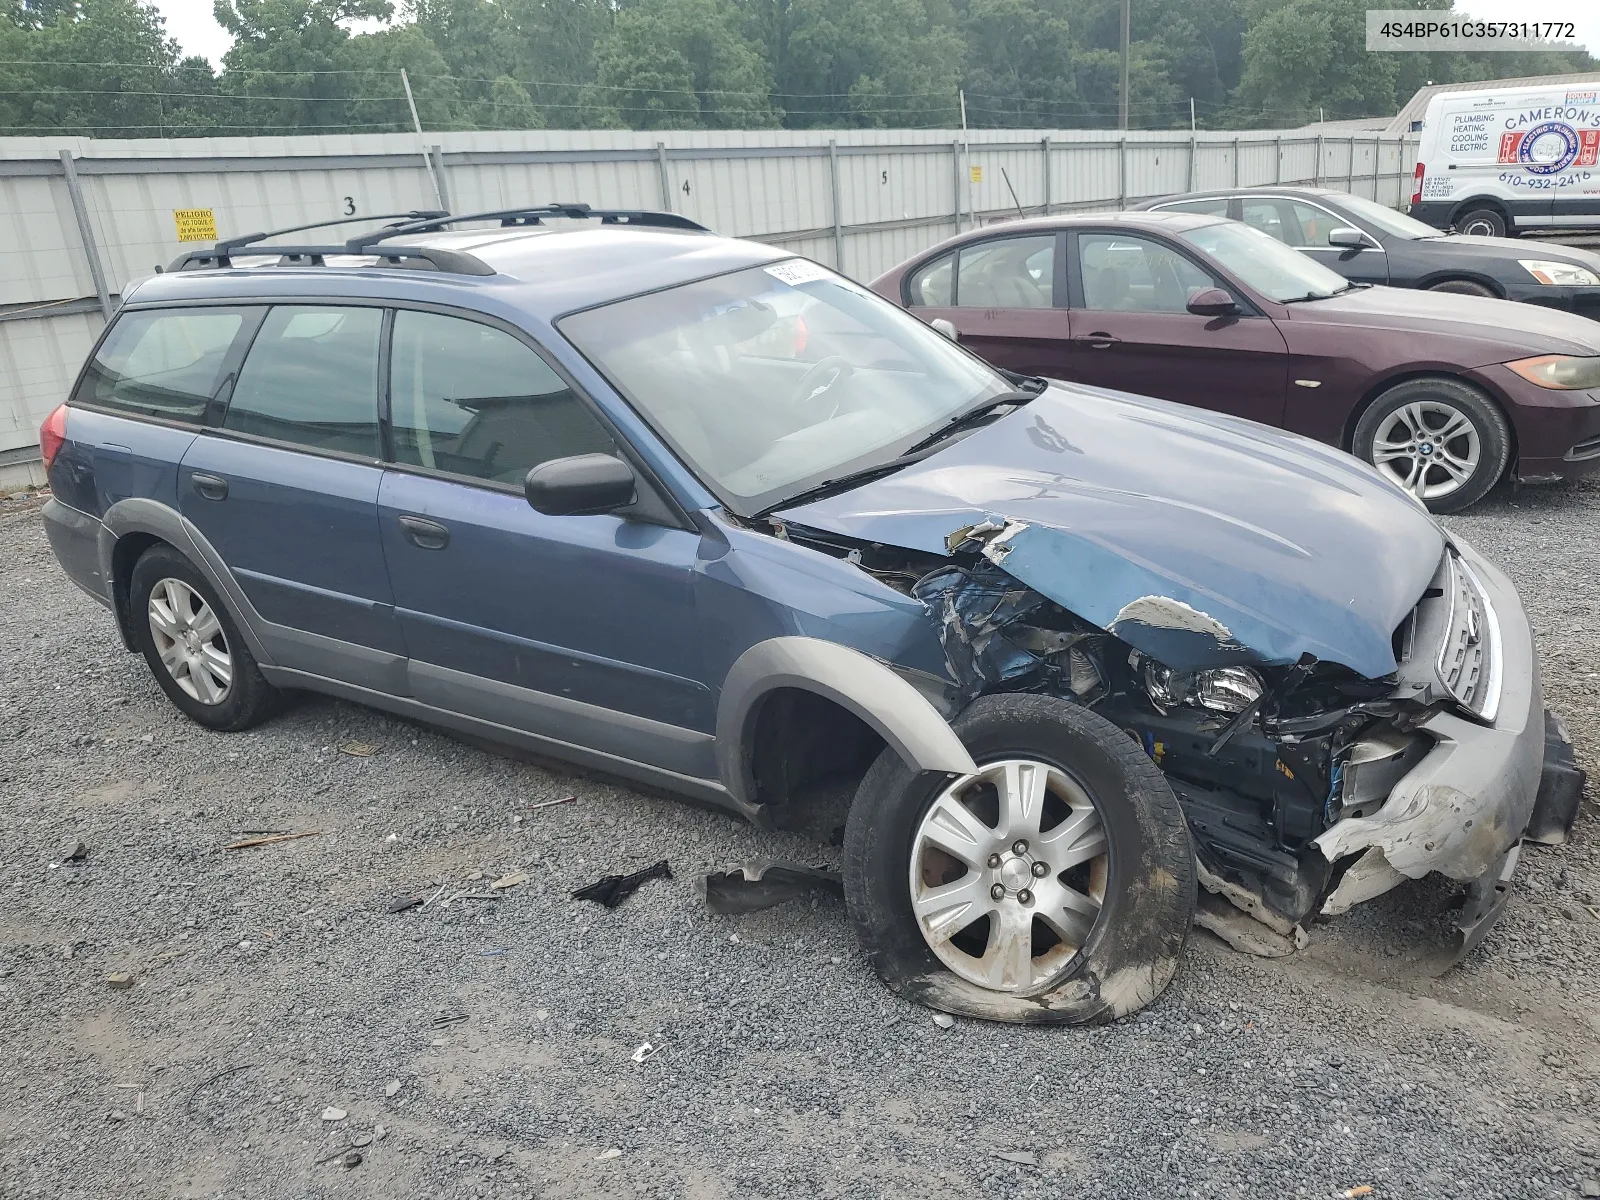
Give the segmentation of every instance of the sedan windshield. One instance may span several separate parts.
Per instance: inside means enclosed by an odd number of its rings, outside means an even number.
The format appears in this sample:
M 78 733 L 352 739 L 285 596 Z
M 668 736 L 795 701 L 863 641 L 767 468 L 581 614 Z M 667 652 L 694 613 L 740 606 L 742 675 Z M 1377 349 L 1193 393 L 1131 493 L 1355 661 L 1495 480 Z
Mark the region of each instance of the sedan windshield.
M 562 319 L 560 328 L 729 507 L 748 516 L 817 485 L 894 459 L 959 413 L 1012 391 L 1008 381 L 926 325 L 872 293 L 807 260 L 792 260 L 751 268 L 603 306 Z
M 1280 303 L 1326 298 L 1351 287 L 1343 277 L 1262 231 L 1238 222 L 1226 221 L 1197 228 L 1181 235 L 1183 239 L 1263 296 Z
M 1432 239 L 1443 236 L 1440 231 L 1406 215 L 1360 196 L 1347 194 L 1338 197 L 1338 204 L 1353 215 L 1383 230 L 1385 234 L 1408 240 Z

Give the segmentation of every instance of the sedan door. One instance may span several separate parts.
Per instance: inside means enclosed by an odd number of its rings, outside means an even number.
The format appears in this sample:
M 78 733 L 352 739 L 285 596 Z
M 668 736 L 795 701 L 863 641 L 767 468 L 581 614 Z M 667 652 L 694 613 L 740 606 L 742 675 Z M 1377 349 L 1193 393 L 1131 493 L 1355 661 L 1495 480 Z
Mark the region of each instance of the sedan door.
M 616 756 L 706 778 L 716 773 L 711 756 L 712 698 L 702 680 L 692 582 L 699 534 L 631 515 L 549 516 L 530 507 L 522 485 L 528 470 L 553 458 L 618 451 L 615 441 L 584 399 L 530 346 L 506 329 L 439 313 L 398 310 L 392 338 L 389 407 L 393 466 L 384 475 L 377 506 L 399 624 L 408 650 L 411 692 L 425 703 Z
M 1071 351 L 1066 379 L 1181 402 L 1274 425 L 1282 424 L 1287 372 L 1287 346 L 1271 319 L 1258 315 L 1240 295 L 1240 313 L 1224 317 L 1195 315 L 1187 310 L 1188 300 L 1201 290 L 1225 285 L 1176 246 L 1150 235 L 1091 229 L 1074 232 L 1069 270 L 1071 301 Z
M 960 343 L 992 364 L 1023 374 L 1062 378 L 1068 355 L 1068 322 L 1063 295 L 1064 233 L 999 236 L 965 244 L 916 270 L 907 280 L 905 300 L 912 312 L 927 321 L 942 317 L 955 325 Z
M 1259 198 L 1247 196 L 1240 199 L 1240 217 L 1244 222 L 1269 234 L 1353 282 L 1383 284 L 1390 283 L 1390 268 L 1387 251 L 1377 239 L 1354 222 L 1318 205 L 1303 200 L 1274 197 Z M 1335 228 L 1355 229 L 1362 235 L 1363 243 L 1360 247 L 1336 246 L 1327 241 L 1329 233 Z

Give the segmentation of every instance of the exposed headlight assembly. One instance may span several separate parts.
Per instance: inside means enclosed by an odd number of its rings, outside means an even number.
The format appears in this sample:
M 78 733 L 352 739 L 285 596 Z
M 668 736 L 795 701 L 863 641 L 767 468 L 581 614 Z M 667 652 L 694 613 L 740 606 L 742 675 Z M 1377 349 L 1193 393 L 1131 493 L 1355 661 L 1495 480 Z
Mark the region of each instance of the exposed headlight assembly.
M 1574 264 L 1551 260 L 1518 260 L 1520 266 L 1530 273 L 1540 284 L 1556 286 L 1591 286 L 1600 285 L 1600 276 L 1587 268 Z
M 1554 390 L 1581 390 L 1600 388 L 1600 356 L 1575 356 L 1551 354 L 1506 362 L 1506 366 L 1524 379 L 1541 387 Z
M 1222 668 L 1196 672 L 1176 672 L 1145 656 L 1142 663 L 1142 681 L 1152 703 L 1162 714 L 1189 703 L 1215 712 L 1231 714 L 1240 713 L 1260 699 L 1265 689 L 1260 674 L 1249 668 Z

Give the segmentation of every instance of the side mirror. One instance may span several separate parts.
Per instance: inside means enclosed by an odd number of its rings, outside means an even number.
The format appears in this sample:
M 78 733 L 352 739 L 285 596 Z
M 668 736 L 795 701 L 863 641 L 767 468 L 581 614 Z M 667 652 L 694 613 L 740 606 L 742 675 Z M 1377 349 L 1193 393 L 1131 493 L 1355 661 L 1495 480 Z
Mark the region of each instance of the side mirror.
M 1338 227 L 1329 231 L 1326 242 L 1331 246 L 1359 249 L 1368 246 L 1369 242 L 1367 237 L 1360 231 L 1351 227 Z
M 943 318 L 935 318 L 929 322 L 930 326 L 939 333 L 954 342 L 959 340 L 958 330 L 950 320 Z
M 636 494 L 636 483 L 633 470 L 627 463 L 611 455 L 592 453 L 550 460 L 530 470 L 526 476 L 524 488 L 528 503 L 536 510 L 547 515 L 592 515 L 612 512 L 633 502 Z
M 1196 292 L 1188 301 L 1186 307 L 1189 312 L 1196 315 L 1211 317 L 1232 315 L 1238 312 L 1238 305 L 1228 292 L 1221 288 L 1211 287 Z

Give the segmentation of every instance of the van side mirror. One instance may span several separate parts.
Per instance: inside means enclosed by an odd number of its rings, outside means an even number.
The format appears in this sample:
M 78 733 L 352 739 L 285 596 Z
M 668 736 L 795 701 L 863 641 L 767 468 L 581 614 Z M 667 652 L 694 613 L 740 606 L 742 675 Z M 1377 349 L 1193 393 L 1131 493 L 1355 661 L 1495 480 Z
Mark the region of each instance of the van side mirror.
M 608 513 L 633 503 L 636 495 L 635 475 L 630 465 L 613 455 L 593 453 L 550 460 L 533 468 L 526 476 L 524 488 L 527 501 L 536 510 L 547 515 L 592 515 Z
M 943 318 L 935 318 L 928 323 L 932 328 L 950 340 L 954 342 L 959 340 L 958 330 L 950 320 Z
M 1370 240 L 1360 231 L 1351 227 L 1336 227 L 1327 234 L 1327 241 L 1330 246 L 1359 249 L 1368 246 Z
M 1187 311 L 1196 315 L 1212 317 L 1232 315 L 1238 312 L 1238 305 L 1229 293 L 1222 288 L 1212 287 L 1200 290 L 1191 296 L 1186 305 Z

